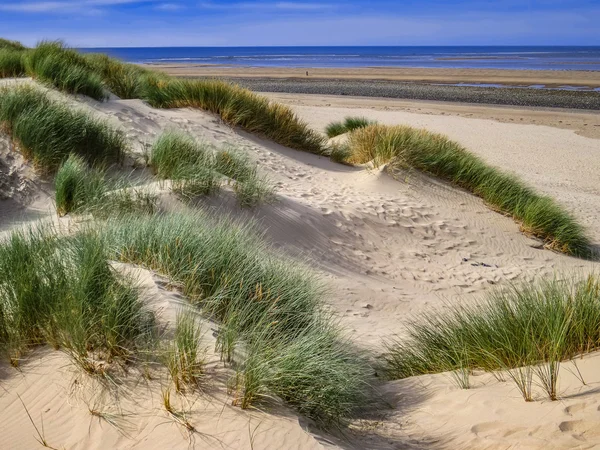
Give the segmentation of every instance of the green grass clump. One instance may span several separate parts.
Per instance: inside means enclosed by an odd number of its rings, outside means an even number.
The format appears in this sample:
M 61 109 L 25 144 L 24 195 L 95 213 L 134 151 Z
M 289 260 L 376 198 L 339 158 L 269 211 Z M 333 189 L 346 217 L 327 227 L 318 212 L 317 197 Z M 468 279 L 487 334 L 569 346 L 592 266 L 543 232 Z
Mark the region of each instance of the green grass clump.
M 104 216 L 136 212 L 145 213 L 155 212 L 156 198 L 148 192 L 132 187 L 124 178 L 110 179 L 104 170 L 91 167 L 81 158 L 72 154 L 61 166 L 57 172 L 55 179 L 55 198 L 57 211 L 60 216 L 70 213 L 88 212 L 98 216 Z
M 126 147 L 125 137 L 121 131 L 79 109 L 73 109 L 66 104 L 52 99 L 44 92 L 30 86 L 19 86 L 0 90 L 0 120 L 20 145 L 21 151 L 43 171 L 54 171 L 72 152 L 90 162 L 108 164 L 121 161 Z
M 324 152 L 324 140 L 319 134 L 310 129 L 306 123 L 298 119 L 291 109 L 285 106 L 271 102 L 265 97 L 253 93 L 236 85 L 216 80 L 178 80 L 156 75 L 145 77 L 144 97 L 153 107 L 168 108 L 195 107 L 209 111 L 220 115 L 224 121 L 234 126 L 238 126 L 251 133 L 262 135 L 282 145 L 292 148 L 319 154 Z
M 252 162 L 248 156 L 232 148 L 227 148 L 216 151 L 210 147 L 197 142 L 189 135 L 175 131 L 167 131 L 160 136 L 152 147 L 149 164 L 160 178 L 172 180 L 172 190 L 177 193 L 187 198 L 211 194 L 219 190 L 225 177 L 230 179 L 241 206 L 252 206 L 272 198 L 274 189 L 266 177 L 259 175 L 256 163 Z
M 522 223 L 522 227 L 525 232 L 545 240 L 547 246 L 560 252 L 581 257 L 592 257 L 590 243 L 582 227 L 573 216 L 549 197 L 538 194 L 516 177 L 488 165 L 481 159 L 468 151 L 459 144 L 442 135 L 406 126 L 387 126 L 375 125 L 355 130 L 350 135 L 348 144 L 351 153 L 347 161 L 354 164 L 372 161 L 379 165 L 390 162 L 400 166 L 414 168 L 449 181 L 476 194 L 493 207 L 504 213 L 510 214 L 514 219 Z
M 50 229 L 32 229 L 14 232 L 0 246 L 0 351 L 8 357 L 13 365 L 17 366 L 22 356 L 35 345 L 47 344 L 66 351 L 89 373 L 103 373 L 103 363 L 110 363 L 116 358 L 126 361 L 133 357 L 149 337 L 153 324 L 153 317 L 138 298 L 134 282 L 119 275 L 111 268 L 101 240 L 94 234 L 83 234 L 73 238 L 63 238 Z
M 23 60 L 23 51 L 15 50 L 0 47 L 0 78 L 5 78 L 20 77 L 25 75 L 25 68 Z
M 86 54 L 85 58 L 95 73 L 100 74 L 104 83 L 110 91 L 122 99 L 128 99 L 141 98 L 143 94 L 142 77 L 148 72 L 141 67 L 131 64 L 127 64 L 103 54 Z
M 182 392 L 186 386 L 193 388 L 198 387 L 204 374 L 204 352 L 200 345 L 203 332 L 200 324 L 193 311 L 181 311 L 177 314 L 173 339 L 170 343 L 166 351 L 166 363 L 171 379 L 175 386 L 176 392 Z
M 375 125 L 376 122 L 363 117 L 346 117 L 343 121 L 330 123 L 325 129 L 326 135 L 330 138 L 355 130 L 355 129 L 367 127 L 371 125 Z
M 23 51 L 27 49 L 23 44 L 17 41 L 8 40 L 6 39 L 0 38 L 0 49 L 6 49 L 19 51 Z
M 238 403 L 246 407 L 273 394 L 278 395 L 310 417 L 323 422 L 339 421 L 353 413 L 364 402 L 370 374 L 368 366 L 360 355 L 354 351 L 339 329 L 324 310 L 321 298 L 323 291 L 320 281 L 307 269 L 276 254 L 250 228 L 233 223 L 229 220 L 214 220 L 200 213 L 170 215 L 110 221 L 104 229 L 104 236 L 117 259 L 147 267 L 166 276 L 182 288 L 184 294 L 207 314 L 222 324 L 217 344 L 225 360 L 232 358 L 240 369 L 237 379 Z
M 50 84 L 58 89 L 68 93 L 85 95 L 100 101 L 105 100 L 107 97 L 101 76 L 95 72 L 93 67 L 88 62 L 85 57 L 74 50 L 66 48 L 61 42 L 42 42 L 35 48 L 27 52 L 25 62 L 28 74 L 34 78 Z
M 595 276 L 590 276 L 582 280 L 573 282 L 546 281 L 535 285 L 524 285 L 498 291 L 489 296 L 484 302 L 469 306 L 450 305 L 448 310 L 425 313 L 408 324 L 406 338 L 397 340 L 389 345 L 387 356 L 388 372 L 390 377 L 395 379 L 430 373 L 453 371 L 464 374 L 474 369 L 482 369 L 488 371 L 506 371 L 508 375 L 518 386 L 526 400 L 531 400 L 531 387 L 533 374 L 538 376 L 540 385 L 544 388 L 552 400 L 557 399 L 557 376 L 561 362 L 597 349 L 600 344 L 600 280 Z

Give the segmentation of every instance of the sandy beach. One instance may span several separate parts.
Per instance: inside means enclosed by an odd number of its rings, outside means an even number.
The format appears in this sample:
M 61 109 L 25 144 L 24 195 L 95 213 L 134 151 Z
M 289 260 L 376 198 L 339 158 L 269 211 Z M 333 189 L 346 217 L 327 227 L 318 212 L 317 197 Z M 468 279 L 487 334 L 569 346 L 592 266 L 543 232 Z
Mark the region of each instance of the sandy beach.
M 599 264 L 541 249 L 539 242 L 521 233 L 515 221 L 491 210 L 476 196 L 441 181 L 413 172 L 395 179 L 380 168 L 371 170 L 337 164 L 323 157 L 293 150 L 228 126 L 212 114 L 190 108 L 167 110 L 153 108 L 141 101 L 112 99 L 103 103 L 80 99 L 69 99 L 74 108 L 83 108 L 123 129 L 139 153 L 165 129 L 176 128 L 213 145 L 230 144 L 248 153 L 277 185 L 277 201 L 253 210 L 241 210 L 227 192 L 206 199 L 201 205 L 214 213 L 256 220 L 272 244 L 288 254 L 305 259 L 318 270 L 329 286 L 328 305 L 340 316 L 356 344 L 375 354 L 381 351 L 382 339 L 400 333 L 407 316 L 454 302 L 472 302 L 498 287 L 560 274 L 587 273 L 600 270 Z M 197 449 L 224 445 L 233 448 L 275 449 L 280 448 L 413 449 L 446 448 L 590 448 L 599 445 L 600 361 L 596 354 L 584 356 L 577 365 L 587 383 L 583 385 L 568 362 L 560 373 L 560 402 L 545 401 L 536 389 L 536 402 L 524 403 L 512 383 L 500 382 L 489 374 L 474 373 L 472 390 L 459 389 L 448 374 L 428 375 L 385 383 L 382 391 L 388 406 L 359 419 L 342 435 L 323 433 L 284 406 L 249 413 L 231 406 L 223 380 L 228 374 L 211 352 L 208 370 L 214 380 L 210 393 L 189 401 L 190 417 L 199 424 L 193 442 Z M 408 124 L 448 135 L 492 165 L 514 173 L 545 194 L 553 196 L 583 223 L 596 246 L 600 243 L 600 189 L 597 182 L 600 169 L 600 122 L 597 114 L 573 111 L 526 109 L 361 98 L 268 93 L 271 99 L 288 105 L 315 130 L 323 130 L 328 123 L 354 114 L 387 124 Z M 71 367 L 60 353 L 35 352 L 20 372 L 1 365 L 0 420 L 5 424 L 0 441 L 1 448 L 29 449 L 36 442 L 18 393 L 34 419 L 42 417 L 48 441 L 60 448 L 165 448 L 190 448 L 189 436 L 160 412 L 160 381 L 126 388 L 128 393 L 116 405 L 94 396 L 92 383 Z M 3 188 L 2 230 L 12 229 L 33 217 L 50 219 L 56 216 L 49 190 L 21 159 L 10 156 L 11 141 L 2 138 L 0 146 L 5 172 L 15 174 Z M 166 284 L 155 274 L 130 267 L 143 282 L 144 294 L 161 313 L 163 322 L 171 320 L 181 296 L 165 291 Z M 97 403 L 128 412 L 122 424 L 115 427 L 89 414 L 89 408 Z M 207 348 L 215 343 L 208 335 Z M 168 205 L 178 202 L 169 196 Z
M 600 72 L 580 70 L 402 69 L 368 67 L 361 69 L 264 68 L 167 64 L 143 66 L 69 48 L 59 42 L 44 42 L 33 48 L 0 38 L 0 449 L 75 449 L 422 450 L 591 449 L 600 447 Z M 203 59 L 187 48 L 120 48 L 136 60 Z M 200 49 L 215 58 L 258 58 L 254 50 L 229 49 L 231 56 L 218 48 Z M 544 67 L 550 53 L 521 50 L 515 60 Z M 580 67 L 595 52 L 552 50 Z M 507 58 L 501 50 L 488 57 L 495 64 Z M 162 4 L 161 15 L 180 10 Z M 466 47 L 462 61 L 477 58 Z
M 152 64 L 152 68 L 175 76 L 194 77 L 271 78 L 306 78 L 307 70 L 311 79 L 381 80 L 420 82 L 433 83 L 472 83 L 518 85 L 545 85 L 551 87 L 566 86 L 584 86 L 592 88 L 600 87 L 600 74 L 596 71 L 565 71 L 493 69 L 397 68 L 372 67 L 368 68 L 277 68 L 220 66 L 215 66 L 192 64 Z

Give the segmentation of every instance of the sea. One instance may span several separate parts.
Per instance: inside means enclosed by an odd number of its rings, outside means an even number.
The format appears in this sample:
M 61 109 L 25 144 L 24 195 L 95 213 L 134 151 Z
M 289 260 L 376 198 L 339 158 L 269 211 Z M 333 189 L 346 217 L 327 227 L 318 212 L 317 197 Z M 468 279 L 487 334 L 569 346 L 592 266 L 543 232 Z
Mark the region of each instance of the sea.
M 551 70 L 575 70 L 600 71 L 600 46 L 433 46 L 421 47 L 393 46 L 329 47 L 168 47 L 146 48 L 106 48 L 80 49 L 85 52 L 102 52 L 128 62 L 156 64 L 165 63 L 257 67 L 323 68 L 400 67 L 429 68 L 459 68 Z

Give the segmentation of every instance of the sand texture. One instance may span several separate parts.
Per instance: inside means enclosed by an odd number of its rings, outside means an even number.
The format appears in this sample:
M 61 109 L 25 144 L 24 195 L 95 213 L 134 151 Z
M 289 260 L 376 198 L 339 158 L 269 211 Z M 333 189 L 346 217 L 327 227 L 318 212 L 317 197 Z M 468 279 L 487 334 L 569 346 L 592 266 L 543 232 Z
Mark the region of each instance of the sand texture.
M 484 69 L 408 68 L 386 68 L 382 67 L 362 68 L 273 68 L 218 66 L 185 64 L 158 64 L 151 67 L 175 76 L 243 77 L 266 78 L 305 78 L 308 70 L 310 78 L 323 79 L 354 79 L 407 81 L 437 83 L 482 83 L 524 85 L 543 84 L 549 86 L 560 86 L 564 85 L 577 86 L 600 87 L 600 73 L 596 71 L 546 71 L 524 70 Z
M 158 110 L 138 100 L 112 99 L 106 103 L 70 99 L 76 107 L 87 108 L 123 128 L 139 153 L 163 130 L 177 128 L 216 145 L 228 143 L 248 152 L 277 186 L 277 202 L 242 211 L 227 191 L 202 201 L 206 209 L 257 221 L 275 247 L 307 261 L 321 273 L 330 287 L 327 301 L 351 331 L 354 341 L 375 356 L 383 351 L 382 339 L 402 332 L 402 325 L 412 313 L 443 307 L 446 302 L 472 302 L 496 287 L 558 274 L 569 275 L 599 271 L 600 265 L 542 249 L 540 242 L 521 233 L 516 222 L 489 209 L 478 197 L 416 172 L 399 172 L 343 166 L 323 157 L 291 150 L 229 127 L 214 115 L 192 109 Z M 34 352 L 19 372 L 7 365 L 0 365 L 0 449 L 36 449 L 35 432 L 24 405 L 39 428 L 42 419 L 46 437 L 52 447 L 71 449 L 105 448 L 290 449 L 344 448 L 349 449 L 497 449 L 518 448 L 541 449 L 594 448 L 600 446 L 600 359 L 595 353 L 576 361 L 586 385 L 575 374 L 573 363 L 564 363 L 559 384 L 561 399 L 555 402 L 545 401 L 536 389 L 537 402 L 525 403 L 512 383 L 499 381 L 488 374 L 474 374 L 472 390 L 460 390 L 448 374 L 429 375 L 386 383 L 381 391 L 388 406 L 369 411 L 342 434 L 322 432 L 276 400 L 262 410 L 243 411 L 233 406 L 225 384 L 230 375 L 213 353 L 212 325 L 207 322 L 205 338 L 209 356 L 209 386 L 195 397 L 179 399 L 198 432 L 191 435 L 161 409 L 162 377 L 142 382 L 132 374 L 130 383 L 113 388 L 101 397 L 90 379 L 76 370 L 62 353 L 43 349 Z M 585 225 L 595 245 L 600 245 L 600 145 L 597 114 L 456 106 L 446 110 L 439 104 L 276 95 L 316 129 L 349 115 L 360 115 L 388 124 L 407 124 L 446 134 L 494 165 L 517 174 L 540 191 L 553 196 Z M 11 156 L 9 139 L 0 138 L 0 173 L 17 173 L 0 187 L 5 200 L 0 200 L 0 230 L 6 231 L 38 217 L 56 220 L 50 187 L 34 175 L 23 161 Z M 143 285 L 144 295 L 166 325 L 172 323 L 175 309 L 184 299 L 167 289 L 166 282 L 152 273 L 121 264 L 120 270 L 133 271 Z M 105 410 L 105 418 L 122 410 L 117 426 L 89 411 Z M 59 219 L 60 226 L 69 226 L 67 219 Z

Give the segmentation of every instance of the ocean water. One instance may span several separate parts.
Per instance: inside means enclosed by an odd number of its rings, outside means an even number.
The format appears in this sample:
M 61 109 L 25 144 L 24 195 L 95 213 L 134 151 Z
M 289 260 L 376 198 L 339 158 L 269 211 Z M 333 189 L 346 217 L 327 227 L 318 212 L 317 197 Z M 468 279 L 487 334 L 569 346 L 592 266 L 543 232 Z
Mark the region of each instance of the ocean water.
M 85 52 L 102 52 L 129 62 L 142 63 L 167 63 L 267 67 L 347 68 L 360 67 L 407 67 L 430 68 L 473 68 L 551 70 L 587 70 L 600 71 L 600 47 L 518 46 L 474 47 L 403 47 L 394 47 L 196 47 L 156 48 L 114 48 L 80 49 Z

